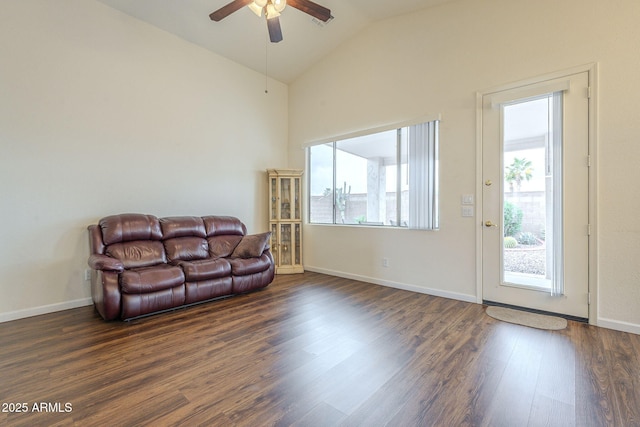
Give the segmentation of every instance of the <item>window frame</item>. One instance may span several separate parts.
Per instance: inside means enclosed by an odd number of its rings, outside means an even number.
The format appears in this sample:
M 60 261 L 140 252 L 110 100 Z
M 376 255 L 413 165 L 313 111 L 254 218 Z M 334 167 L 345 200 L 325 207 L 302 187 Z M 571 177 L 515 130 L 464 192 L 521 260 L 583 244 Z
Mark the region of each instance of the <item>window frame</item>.
M 308 225 L 379 228 L 424 231 L 438 231 L 440 227 L 439 196 L 439 182 L 440 176 L 439 158 L 440 124 L 442 120 L 440 113 L 411 120 L 354 132 L 303 144 L 302 147 L 305 151 L 305 165 L 307 178 L 307 200 L 306 204 L 307 210 L 305 221 Z M 399 133 L 403 128 L 435 122 L 435 132 L 434 139 L 436 168 L 433 175 L 434 181 L 432 188 L 435 206 L 434 219 L 431 227 L 413 227 L 408 224 L 404 225 L 399 220 L 397 225 L 390 224 L 352 223 L 342 223 L 338 221 L 335 204 L 337 172 L 336 163 L 336 153 L 339 141 L 395 130 Z M 311 204 L 312 199 L 311 190 L 312 181 L 311 168 L 311 147 L 331 144 L 332 150 L 332 190 L 332 222 L 311 222 L 312 213 Z M 402 215 L 400 206 L 402 202 L 401 196 L 401 162 L 398 161 L 396 171 L 396 218 Z M 399 153 L 402 148 L 396 142 L 396 159 L 400 159 Z

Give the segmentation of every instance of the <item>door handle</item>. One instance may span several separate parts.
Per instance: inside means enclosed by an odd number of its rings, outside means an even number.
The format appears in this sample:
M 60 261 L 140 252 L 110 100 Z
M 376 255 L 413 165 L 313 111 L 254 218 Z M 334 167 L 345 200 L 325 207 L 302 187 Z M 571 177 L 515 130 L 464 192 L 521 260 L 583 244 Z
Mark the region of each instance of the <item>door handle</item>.
M 493 223 L 492 221 L 488 220 L 484 223 L 485 227 L 496 227 L 497 229 L 498 225 Z

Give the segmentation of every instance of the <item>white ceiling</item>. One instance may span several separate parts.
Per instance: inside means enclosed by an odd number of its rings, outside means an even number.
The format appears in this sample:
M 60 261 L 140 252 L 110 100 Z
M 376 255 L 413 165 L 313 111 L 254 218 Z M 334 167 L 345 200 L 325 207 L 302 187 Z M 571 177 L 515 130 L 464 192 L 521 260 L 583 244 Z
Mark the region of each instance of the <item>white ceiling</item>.
M 453 0 L 316 0 L 317 3 L 331 9 L 334 19 L 323 25 L 316 24 L 309 15 L 291 7 L 285 9 L 280 18 L 284 40 L 276 44 L 269 43 L 265 17 L 259 18 L 246 7 L 236 12 L 219 22 L 209 20 L 209 14 L 232 0 L 97 0 L 107 5 L 178 36 L 234 61 L 285 83 L 290 83 L 309 67 L 333 49 L 373 22 L 395 16 L 413 12 Z

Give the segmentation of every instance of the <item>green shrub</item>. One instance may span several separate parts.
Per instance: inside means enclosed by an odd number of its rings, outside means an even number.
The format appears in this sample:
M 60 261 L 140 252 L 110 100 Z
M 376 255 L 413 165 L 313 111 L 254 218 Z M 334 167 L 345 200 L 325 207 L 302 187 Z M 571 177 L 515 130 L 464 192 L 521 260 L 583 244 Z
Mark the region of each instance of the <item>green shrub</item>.
M 515 248 L 517 245 L 517 241 L 514 237 L 510 236 L 506 236 L 505 238 L 504 236 L 504 248 L 508 248 L 507 249 L 511 248 Z
M 539 242 L 538 241 L 534 234 L 530 232 L 520 232 L 516 237 L 516 239 L 519 244 L 526 245 L 535 245 Z
M 504 236 L 513 236 L 521 230 L 523 214 L 522 210 L 519 207 L 508 201 L 505 201 L 504 206 Z

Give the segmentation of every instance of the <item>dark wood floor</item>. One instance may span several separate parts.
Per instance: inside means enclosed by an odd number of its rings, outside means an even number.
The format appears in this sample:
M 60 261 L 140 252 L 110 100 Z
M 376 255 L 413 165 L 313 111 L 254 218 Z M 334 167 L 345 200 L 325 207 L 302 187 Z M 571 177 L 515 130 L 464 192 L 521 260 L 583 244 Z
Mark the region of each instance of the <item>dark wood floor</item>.
M 178 425 L 241 426 L 539 426 L 640 426 L 640 336 L 570 322 L 566 330 L 550 332 L 499 322 L 485 315 L 482 306 L 312 273 L 278 277 L 267 290 L 124 323 L 103 321 L 88 307 L 0 324 L 0 425 L 19 426 L 61 425 L 102 426 Z

